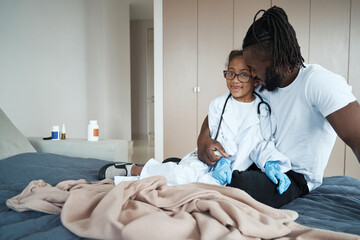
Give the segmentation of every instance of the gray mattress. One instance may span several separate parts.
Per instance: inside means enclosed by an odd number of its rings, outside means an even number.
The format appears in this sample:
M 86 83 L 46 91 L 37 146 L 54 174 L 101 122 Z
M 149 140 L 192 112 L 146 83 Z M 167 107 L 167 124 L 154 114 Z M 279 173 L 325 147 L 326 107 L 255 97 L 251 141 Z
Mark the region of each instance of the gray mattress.
M 69 157 L 55 154 L 33 153 L 27 153 L 11 157 L 0 161 L 0 239 L 80 239 L 62 226 L 59 215 L 51 215 L 32 211 L 20 213 L 14 211 L 7 208 L 5 204 L 6 200 L 20 193 L 27 185 L 30 181 L 41 179 L 50 184 L 54 185 L 61 181 L 71 179 L 84 179 L 88 181 L 97 181 L 97 174 L 100 167 L 108 163 L 108 162 L 100 160 Z M 295 210 L 299 213 L 299 217 L 296 221 L 299 223 L 307 226 L 360 235 L 360 181 L 351 177 L 341 176 L 325 178 L 323 185 L 311 193 L 284 206 L 283 208 Z

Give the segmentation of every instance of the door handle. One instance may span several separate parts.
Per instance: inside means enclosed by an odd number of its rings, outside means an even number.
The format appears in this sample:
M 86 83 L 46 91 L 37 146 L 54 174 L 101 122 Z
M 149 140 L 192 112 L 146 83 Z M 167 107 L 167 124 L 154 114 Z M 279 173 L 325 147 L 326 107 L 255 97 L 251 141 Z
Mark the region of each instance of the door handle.
M 196 86 L 194 87 L 193 88 L 193 92 L 195 93 L 199 93 L 200 91 L 200 87 Z

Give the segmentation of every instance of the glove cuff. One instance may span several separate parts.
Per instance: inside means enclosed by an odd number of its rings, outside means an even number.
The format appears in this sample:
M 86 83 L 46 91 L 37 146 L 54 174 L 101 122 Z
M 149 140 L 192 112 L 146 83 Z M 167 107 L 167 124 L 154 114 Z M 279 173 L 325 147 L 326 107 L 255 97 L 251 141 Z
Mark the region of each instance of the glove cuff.
M 275 169 L 279 171 L 280 169 L 280 164 L 279 166 L 278 162 L 274 161 L 268 161 L 267 163 L 266 161 L 264 168 L 270 167 L 274 167 Z
M 226 158 L 221 158 L 219 161 L 219 162 L 222 161 L 220 162 L 225 163 L 229 165 L 230 167 L 231 165 L 231 160 L 230 160 Z

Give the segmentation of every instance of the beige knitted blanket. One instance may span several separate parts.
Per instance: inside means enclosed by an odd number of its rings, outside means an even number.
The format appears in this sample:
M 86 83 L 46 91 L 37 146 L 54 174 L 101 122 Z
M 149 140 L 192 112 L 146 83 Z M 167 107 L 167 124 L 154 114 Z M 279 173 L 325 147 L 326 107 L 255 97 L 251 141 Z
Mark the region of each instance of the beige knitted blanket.
M 321 239 L 359 239 L 359 236 L 305 227 L 294 222 L 298 215 L 295 211 L 274 209 L 256 201 L 244 192 L 238 189 L 197 183 L 175 186 L 167 186 L 165 177 L 152 177 L 137 181 L 123 182 L 115 187 L 112 180 L 105 180 L 95 183 L 88 183 L 84 180 L 72 180 L 61 182 L 54 187 L 41 180 L 30 182 L 23 192 L 7 201 L 7 206 L 17 211 L 24 211 L 33 210 L 55 214 L 60 214 L 63 225 L 72 232 L 81 237 L 101 239 L 154 239 L 158 240 L 191 239 Z

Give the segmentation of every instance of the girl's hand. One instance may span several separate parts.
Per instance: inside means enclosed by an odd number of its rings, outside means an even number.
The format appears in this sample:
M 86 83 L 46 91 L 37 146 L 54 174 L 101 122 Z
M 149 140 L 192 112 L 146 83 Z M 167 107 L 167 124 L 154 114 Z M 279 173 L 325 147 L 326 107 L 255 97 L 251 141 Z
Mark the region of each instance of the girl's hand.
M 231 163 L 230 160 L 229 160 L 225 158 L 221 158 L 217 163 L 211 176 L 218 180 L 221 185 L 223 186 L 231 183 L 232 175 L 232 171 L 230 163 Z

